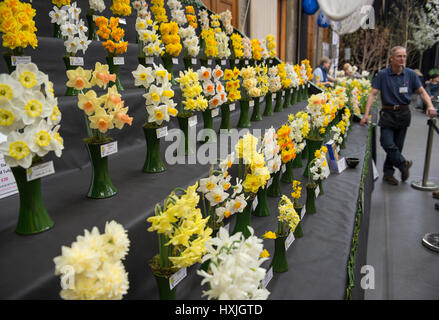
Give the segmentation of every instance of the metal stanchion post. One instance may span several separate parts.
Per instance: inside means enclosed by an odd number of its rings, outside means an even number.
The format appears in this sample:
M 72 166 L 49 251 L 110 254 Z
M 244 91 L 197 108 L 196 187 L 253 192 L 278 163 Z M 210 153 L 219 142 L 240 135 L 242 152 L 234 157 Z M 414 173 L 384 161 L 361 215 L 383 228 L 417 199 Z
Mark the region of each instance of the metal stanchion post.
M 416 189 L 424 191 L 434 191 L 438 189 L 438 187 L 435 183 L 428 181 L 428 177 L 430 165 L 431 156 L 431 152 L 433 140 L 433 131 L 435 128 L 436 119 L 429 119 L 428 121 L 429 129 L 427 143 L 427 147 L 424 166 L 424 170 L 423 177 L 422 181 L 415 181 L 411 183 L 411 186 Z

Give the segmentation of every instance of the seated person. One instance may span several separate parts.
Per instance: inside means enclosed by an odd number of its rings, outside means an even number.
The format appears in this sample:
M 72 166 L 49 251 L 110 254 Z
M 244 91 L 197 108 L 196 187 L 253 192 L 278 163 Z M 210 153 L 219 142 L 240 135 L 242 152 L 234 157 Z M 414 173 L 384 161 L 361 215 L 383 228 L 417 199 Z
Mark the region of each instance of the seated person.
M 432 100 L 433 104 L 437 110 L 439 107 L 439 74 L 434 74 L 432 78 L 428 83 L 426 86 L 426 90 Z
M 316 84 L 321 84 L 325 86 L 330 86 L 333 84 L 330 84 L 336 80 L 328 74 L 329 69 L 331 65 L 331 61 L 328 57 L 323 57 L 320 61 L 320 63 L 318 67 L 314 70 L 313 75 Z

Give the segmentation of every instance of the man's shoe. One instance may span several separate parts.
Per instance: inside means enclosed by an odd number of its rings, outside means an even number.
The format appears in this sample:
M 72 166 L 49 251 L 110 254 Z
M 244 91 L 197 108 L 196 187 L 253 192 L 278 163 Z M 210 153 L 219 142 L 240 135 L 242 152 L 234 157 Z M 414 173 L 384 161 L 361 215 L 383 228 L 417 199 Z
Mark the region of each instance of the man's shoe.
M 393 185 L 398 185 L 399 183 L 397 179 L 392 176 L 383 176 L 383 181 L 386 181 L 388 184 Z
M 404 171 L 403 171 L 401 175 L 401 179 L 402 181 L 406 181 L 409 177 L 409 170 L 413 163 L 413 161 L 409 160 L 410 161 L 406 161 L 406 167 Z
M 432 193 L 433 197 L 434 198 L 439 199 L 439 191 L 435 191 Z

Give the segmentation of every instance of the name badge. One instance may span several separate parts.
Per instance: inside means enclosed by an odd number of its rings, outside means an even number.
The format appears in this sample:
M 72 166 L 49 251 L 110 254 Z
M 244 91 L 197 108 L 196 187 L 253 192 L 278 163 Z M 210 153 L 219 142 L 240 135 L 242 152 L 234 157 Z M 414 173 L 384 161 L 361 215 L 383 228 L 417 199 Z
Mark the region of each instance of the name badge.
M 408 93 L 408 87 L 400 87 L 399 89 L 399 93 Z

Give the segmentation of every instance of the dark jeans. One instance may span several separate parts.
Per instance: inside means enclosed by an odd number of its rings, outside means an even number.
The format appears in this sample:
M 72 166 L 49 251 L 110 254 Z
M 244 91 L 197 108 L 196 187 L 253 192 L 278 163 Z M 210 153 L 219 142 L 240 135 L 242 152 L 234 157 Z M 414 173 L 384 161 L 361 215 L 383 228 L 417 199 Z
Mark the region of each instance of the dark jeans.
M 399 169 L 401 172 L 405 170 L 406 163 L 406 159 L 401 154 L 403 147 L 407 130 L 407 127 L 397 128 L 393 128 L 381 127 L 381 132 L 380 141 L 381 145 L 387 154 L 384 164 L 384 167 L 383 171 L 385 176 L 393 176 L 395 167 Z

